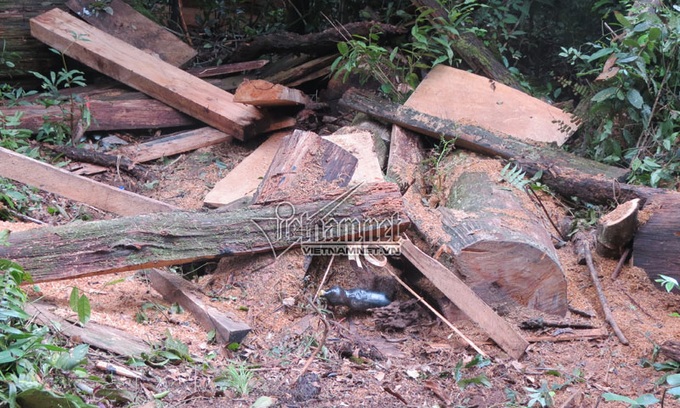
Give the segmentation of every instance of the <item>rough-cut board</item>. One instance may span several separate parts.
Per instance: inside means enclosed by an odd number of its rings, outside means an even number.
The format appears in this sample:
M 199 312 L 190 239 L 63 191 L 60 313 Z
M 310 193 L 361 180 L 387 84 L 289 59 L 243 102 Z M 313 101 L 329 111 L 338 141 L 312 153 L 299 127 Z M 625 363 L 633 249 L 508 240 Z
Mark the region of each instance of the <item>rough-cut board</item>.
M 420 175 L 419 167 L 424 159 L 422 139 L 418 135 L 411 131 L 405 129 L 393 124 L 391 133 L 389 153 L 387 164 L 386 176 L 388 180 L 396 182 L 399 186 L 402 192 L 406 192 L 410 186 L 414 184 Z
M 471 289 L 446 267 L 420 250 L 410 240 L 404 240 L 401 247 L 402 255 L 422 273 L 445 295 L 473 321 L 477 324 L 509 355 L 515 359 L 520 359 L 529 343 L 512 326 L 499 316 L 478 296 Z
M 54 9 L 30 20 L 32 35 L 69 56 L 121 82 L 147 94 L 213 127 L 241 140 L 247 139 L 267 127 L 263 115 L 257 108 L 233 102 L 233 95 L 134 47 L 81 21 L 65 12 L 58 9 Z
M 234 317 L 207 304 L 208 300 L 199 292 L 197 287 L 177 274 L 157 269 L 149 269 L 147 273 L 151 286 L 169 302 L 178 304 L 190 312 L 203 328 L 207 331 L 214 330 L 218 339 L 224 344 L 240 343 L 251 330 L 249 326 Z
M 359 130 L 353 133 L 337 133 L 327 136 L 323 136 L 324 139 L 334 143 L 350 153 L 357 158 L 357 165 L 349 184 L 365 182 L 373 182 L 384 181 L 383 174 L 374 147 L 373 136 L 369 131 Z
M 427 114 L 461 123 L 476 125 L 489 130 L 506 134 L 521 140 L 530 140 L 549 143 L 554 142 L 560 147 L 577 128 L 569 114 L 540 100 L 507 86 L 468 72 L 443 65 L 437 65 L 429 73 L 409 98 L 407 105 Z
M 97 208 L 121 215 L 133 215 L 146 213 L 171 211 L 179 209 L 171 205 L 129 192 L 73 174 L 45 163 L 36 160 L 0 147 L 0 177 L 5 177 L 73 200 L 91 205 Z
M 25 304 L 25 311 L 34 316 L 39 323 L 61 334 L 74 339 L 74 342 L 88 344 L 97 348 L 118 354 L 122 356 L 139 358 L 143 354 L 149 354 L 152 348 L 142 340 L 130 334 L 119 329 L 99 324 L 91 320 L 85 327 L 80 327 L 64 319 L 50 311 L 50 306 L 46 304 L 37 302 Z
M 253 204 L 263 204 L 286 201 L 293 204 L 307 201 L 310 195 L 316 195 L 335 186 L 347 186 L 356 168 L 357 160 L 353 155 L 337 145 L 320 137 L 316 133 L 299 130 L 295 130 L 292 134 L 285 137 L 253 198 Z
M 9 247 L 0 246 L 0 257 L 12 260 L 22 265 L 31 275 L 35 282 L 64 279 L 138 269 L 174 265 L 223 256 L 273 252 L 298 246 L 306 242 L 353 240 L 368 237 L 392 237 L 409 227 L 409 221 L 403 211 L 401 196 L 396 185 L 392 183 L 364 184 L 356 189 L 327 189 L 318 195 L 310 194 L 307 202 L 282 209 L 277 204 L 229 211 L 177 211 L 87 222 L 74 222 L 67 225 L 15 232 L 9 235 Z M 353 228 L 348 229 L 348 219 Z
M 110 14 L 102 10 L 94 10 L 92 4 L 98 2 L 101 6 L 102 1 L 90 0 L 69 0 L 66 4 L 71 10 L 90 24 L 109 34 L 153 55 L 156 55 L 164 61 L 175 66 L 182 66 L 198 54 L 193 48 L 159 25 L 141 14 L 121 0 L 113 0 L 106 4 L 114 12 Z
M 272 135 L 255 150 L 250 155 L 245 158 L 221 180 L 216 183 L 214 187 L 206 196 L 204 200 L 204 205 L 208 207 L 217 207 L 228 204 L 248 196 L 252 196 L 256 191 L 268 169 L 284 137 L 291 133 L 281 132 Z
M 264 107 L 279 106 L 290 106 L 305 105 L 309 103 L 309 99 L 304 93 L 299 90 L 276 84 L 263 80 L 249 80 L 245 79 L 234 93 L 234 101 L 245 104 Z
M 255 61 L 240 62 L 211 67 L 193 67 L 186 70 L 188 72 L 198 77 L 203 78 L 211 77 L 258 69 L 269 63 L 269 60 L 253 60 Z
M 230 142 L 232 137 L 220 131 L 210 127 L 203 127 L 201 128 L 179 132 L 151 141 L 135 145 L 127 145 L 120 148 L 110 154 L 120 154 L 128 158 L 133 162 L 140 163 L 149 161 L 182 153 L 217 144 Z

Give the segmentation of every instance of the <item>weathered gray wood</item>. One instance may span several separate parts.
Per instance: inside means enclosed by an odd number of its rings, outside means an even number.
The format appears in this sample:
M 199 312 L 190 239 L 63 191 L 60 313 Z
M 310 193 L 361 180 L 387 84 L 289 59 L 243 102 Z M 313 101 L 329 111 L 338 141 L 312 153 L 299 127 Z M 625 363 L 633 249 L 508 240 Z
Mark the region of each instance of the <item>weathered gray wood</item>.
M 127 357 L 133 357 L 138 358 L 143 354 L 147 354 L 151 352 L 151 347 L 142 340 L 129 333 L 123 331 L 119 329 L 99 324 L 97 322 L 91 321 L 83 328 L 64 319 L 50 311 L 50 306 L 46 304 L 38 302 L 34 302 L 25 304 L 25 311 L 34 316 L 37 321 L 41 324 L 48 327 L 52 330 L 71 338 L 79 339 L 75 342 L 88 344 L 97 348 Z
M 191 60 L 198 52 L 182 41 L 163 27 L 138 12 L 133 8 L 121 0 L 112 0 L 106 5 L 112 9 L 111 14 L 93 7 L 93 3 L 101 3 L 94 0 L 69 0 L 66 4 L 71 10 L 90 24 L 115 37 L 151 54 L 156 55 L 164 61 L 179 67 Z
M 75 222 L 65 225 L 12 233 L 9 238 L 9 247 L 0 247 L 0 258 L 10 259 L 22 265 L 37 282 L 180 264 L 223 256 L 278 251 L 308 243 L 343 240 L 353 240 L 368 236 L 375 237 L 399 233 L 408 227 L 409 221 L 403 212 L 401 196 L 396 185 L 392 183 L 376 183 L 353 189 L 326 190 L 320 194 L 309 194 L 307 203 L 281 207 L 277 205 L 250 208 L 227 212 L 213 211 L 199 212 L 179 211 L 88 222 Z
M 169 302 L 178 304 L 191 313 L 201 326 L 207 331 L 214 330 L 218 340 L 224 344 L 240 343 L 251 330 L 249 326 L 243 322 L 239 321 L 236 317 L 210 306 L 206 297 L 199 292 L 197 287 L 177 274 L 157 269 L 149 269 L 147 273 L 151 286 Z

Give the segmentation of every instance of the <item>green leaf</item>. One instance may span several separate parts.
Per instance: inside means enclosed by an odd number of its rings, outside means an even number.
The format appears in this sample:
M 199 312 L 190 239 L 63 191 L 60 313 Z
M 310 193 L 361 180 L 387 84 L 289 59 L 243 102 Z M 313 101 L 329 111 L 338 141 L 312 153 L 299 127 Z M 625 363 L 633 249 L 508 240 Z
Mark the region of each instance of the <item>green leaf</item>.
M 268 396 L 261 396 L 249 407 L 252 408 L 266 408 L 272 406 L 276 403 L 276 399 L 273 398 Z
M 70 294 L 69 301 L 70 308 L 75 312 L 77 313 L 78 311 L 78 307 L 79 291 L 78 287 L 74 286 Z
M 671 374 L 673 375 L 669 375 L 666 379 L 666 382 L 671 386 L 676 386 L 680 385 L 680 374 Z
M 588 61 L 593 61 L 603 57 L 608 56 L 615 50 L 611 48 L 603 48 L 591 55 L 586 57 L 587 62 Z
M 605 400 L 606 401 L 613 401 L 622 402 L 634 405 L 638 404 L 636 402 L 636 401 L 628 397 L 617 394 L 611 393 L 606 393 L 602 394 L 602 396 Z
M 619 88 L 615 87 L 610 87 L 604 89 L 600 91 L 591 98 L 591 101 L 596 102 L 601 102 L 611 98 L 615 96 Z
M 91 314 L 91 308 L 89 300 L 85 294 L 82 294 L 78 300 L 77 310 L 79 321 L 84 325 L 90 320 Z
M 349 47 L 347 43 L 345 42 L 338 42 L 337 45 L 338 50 L 342 56 L 347 56 L 349 52 Z
M 631 89 L 627 92 L 626 96 L 629 103 L 636 108 L 639 109 L 641 108 L 644 102 L 644 100 L 642 96 L 637 89 Z

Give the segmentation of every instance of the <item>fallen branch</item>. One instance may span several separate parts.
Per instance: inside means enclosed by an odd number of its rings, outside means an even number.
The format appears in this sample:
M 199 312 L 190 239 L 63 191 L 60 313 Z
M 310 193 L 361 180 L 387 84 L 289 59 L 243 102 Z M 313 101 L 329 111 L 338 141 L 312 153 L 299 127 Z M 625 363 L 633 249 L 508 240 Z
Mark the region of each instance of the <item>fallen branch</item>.
M 605 316 L 605 320 L 611 327 L 622 344 L 627 345 L 630 343 L 629 342 L 619 328 L 612 314 L 599 279 L 598 274 L 594 266 L 591 249 L 590 248 L 590 240 L 582 233 L 578 233 L 580 237 L 576 238 L 579 246 L 580 246 L 579 251 L 583 254 L 594 285 Z

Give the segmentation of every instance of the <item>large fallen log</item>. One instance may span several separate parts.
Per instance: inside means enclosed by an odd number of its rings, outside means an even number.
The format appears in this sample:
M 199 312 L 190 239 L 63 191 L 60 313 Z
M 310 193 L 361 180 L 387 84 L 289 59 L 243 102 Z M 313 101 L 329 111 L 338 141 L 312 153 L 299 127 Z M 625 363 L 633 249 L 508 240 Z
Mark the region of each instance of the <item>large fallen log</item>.
M 316 196 L 310 195 L 308 203 L 282 208 L 278 205 L 248 208 L 229 212 L 186 212 L 182 211 L 126 217 L 110 220 L 71 223 L 67 225 L 12 233 L 9 238 L 10 247 L 0 247 L 0 258 L 10 259 L 22 265 L 32 276 L 35 282 L 72 278 L 130 270 L 173 265 L 224 256 L 269 252 L 321 241 L 354 240 L 368 236 L 374 238 L 378 236 L 395 237 L 409 226 L 409 221 L 403 211 L 401 196 L 396 185 L 392 183 L 365 184 L 357 188 L 328 191 Z
M 552 314 L 565 315 L 567 311 L 567 283 L 549 233 L 545 229 L 540 220 L 526 207 L 533 204 L 516 188 L 498 185 L 496 180 L 501 169 L 500 164 L 495 160 L 476 157 L 472 154 L 459 150 L 452 156 L 446 183 L 451 189 L 445 207 L 440 207 L 444 230 L 452 237 L 447 245 L 456 271 L 462 275 L 467 283 L 482 299 L 491 304 L 513 302 Z
M 485 155 L 515 161 L 529 176 L 542 171 L 542 181 L 559 193 L 567 197 L 577 196 L 586 201 L 597 203 L 607 203 L 639 197 L 646 189 L 621 183 L 626 176 L 627 170 L 609 166 L 571 154 L 565 151 L 543 146 L 527 144 L 473 125 L 462 124 L 423 113 L 415 109 L 386 101 L 373 99 L 356 91 L 347 91 L 339 102 L 342 106 L 368 114 L 378 119 L 383 120 L 436 139 L 454 140 L 456 146 Z

